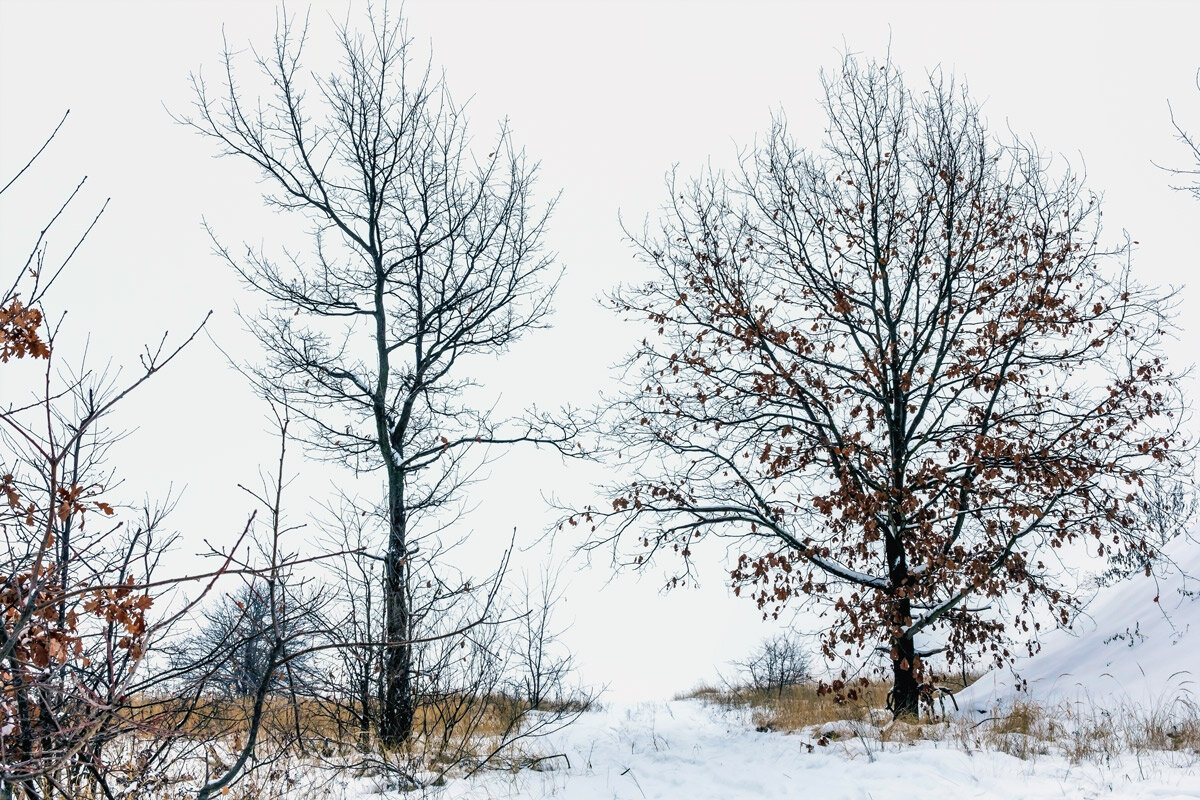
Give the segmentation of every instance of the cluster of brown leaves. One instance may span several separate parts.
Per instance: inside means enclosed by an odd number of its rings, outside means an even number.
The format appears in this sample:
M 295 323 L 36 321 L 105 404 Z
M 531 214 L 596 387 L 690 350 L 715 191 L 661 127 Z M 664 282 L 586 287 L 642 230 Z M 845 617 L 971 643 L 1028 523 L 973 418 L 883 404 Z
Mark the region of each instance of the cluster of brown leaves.
M 12 296 L 6 305 L 0 307 L 0 362 L 7 362 L 12 358 L 49 358 L 50 352 L 49 346 L 39 336 L 38 331 L 43 321 L 42 312 L 36 308 L 27 308 L 22 304 L 17 296 Z
M 136 589 L 132 579 L 115 588 L 78 588 L 65 592 L 61 589 L 57 564 L 45 564 L 33 570 L 14 576 L 0 590 L 0 618 L 4 621 L 5 631 L 15 639 L 14 657 L 18 664 L 42 670 L 54 664 L 63 665 L 72 659 L 79 659 L 84 666 L 91 665 L 83 650 L 83 638 L 79 630 L 79 612 L 74 609 L 75 603 L 65 603 L 73 594 L 85 597 L 81 610 L 107 623 L 121 626 L 125 634 L 115 645 L 138 658 L 142 652 L 146 630 L 145 612 L 152 606 L 152 598 Z M 38 599 L 32 605 L 28 601 L 32 594 Z
M 53 676 L 72 663 L 85 668 L 92 664 L 85 645 L 90 633 L 83 629 L 84 616 L 93 618 L 109 629 L 112 647 L 127 652 L 131 658 L 138 659 L 144 654 L 147 629 L 146 613 L 154 601 L 129 578 L 121 585 L 110 587 L 80 585 L 62 586 L 62 574 L 57 564 L 44 563 L 8 579 L 0 589 L 0 615 L 7 641 L 12 644 L 11 654 L 5 664 L 0 692 L 0 740 L 7 738 L 14 740 L 23 733 L 22 714 L 18 713 L 18 699 L 22 700 L 28 724 L 36 728 L 43 702 L 29 702 L 56 681 Z
M 13 652 L 16 662 L 22 666 L 43 670 L 53 663 L 63 665 L 72 657 L 82 658 L 82 640 L 77 634 L 77 614 L 73 609 L 60 618 L 59 608 L 60 592 L 44 591 L 42 587 L 54 585 L 58 570 L 54 564 L 44 565 L 11 577 L 0 590 L 0 617 L 4 622 L 6 636 L 17 639 Z M 36 594 L 39 600 L 32 605 L 28 603 L 30 596 Z

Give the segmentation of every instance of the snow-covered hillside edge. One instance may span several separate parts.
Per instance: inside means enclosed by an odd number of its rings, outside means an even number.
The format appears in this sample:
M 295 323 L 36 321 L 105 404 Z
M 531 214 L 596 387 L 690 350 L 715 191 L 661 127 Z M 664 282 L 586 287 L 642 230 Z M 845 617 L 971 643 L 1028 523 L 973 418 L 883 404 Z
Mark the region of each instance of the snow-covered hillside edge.
M 1120 753 L 1081 762 L 1047 748 L 1033 748 L 1024 758 L 978 743 L 963 722 L 921 726 L 897 723 L 883 731 L 867 723 L 840 722 L 794 732 L 757 732 L 748 715 L 692 700 L 614 705 L 586 715 L 537 749 L 559 756 L 543 762 L 544 771 L 492 772 L 449 783 L 430 797 L 442 800 L 610 800 L 740 800 L 787 799 L 862 800 L 909 797 L 1014 800 L 1119 798 L 1136 799 L 1200 798 L 1200 760 L 1195 753 L 1167 752 Z M 379 796 L 369 790 L 348 798 L 366 800 Z
M 1103 591 L 1071 631 L 1053 631 L 1042 638 L 1042 652 L 1015 665 L 1024 687 L 1006 670 L 988 674 L 957 696 L 960 712 L 935 721 L 893 721 L 885 710 L 865 706 L 846 709 L 848 718 L 790 730 L 761 723 L 764 709 L 692 699 L 652 702 L 612 702 L 582 714 L 576 722 L 545 737 L 526 741 L 490 768 L 429 783 L 406 793 L 388 773 L 298 771 L 304 778 L 275 797 L 341 800 L 624 800 L 743 800 L 819 798 L 825 800 L 914 797 L 1026 798 L 1200 800 L 1200 534 L 1173 541 L 1152 577 L 1137 575 Z M 268 797 L 251 789 L 237 798 Z
M 1013 703 L 1032 703 L 1044 708 L 1086 712 L 1112 712 L 1132 708 L 1161 715 L 1195 715 L 1200 705 L 1200 530 L 1177 538 L 1164 548 L 1161 561 L 1150 577 L 1136 574 L 1102 592 L 1075 622 L 1073 631 L 1053 630 L 1043 637 L 1039 654 L 1016 662 L 1013 669 L 994 669 L 957 695 L 958 705 L 967 714 L 987 714 L 1010 708 Z
M 1023 685 L 1007 670 L 990 673 L 957 696 L 961 713 L 947 720 L 915 725 L 891 720 L 882 710 L 861 709 L 860 719 L 837 721 L 793 731 L 768 730 L 756 725 L 755 709 L 722 707 L 694 699 L 652 703 L 614 703 L 583 715 L 575 725 L 535 744 L 538 769 L 483 773 L 439 787 L 431 796 L 448 800 L 652 798 L 694 800 L 753 798 L 856 798 L 969 796 L 973 798 L 1200 798 L 1200 759 L 1195 728 L 1200 715 L 1200 535 L 1173 541 L 1151 578 L 1140 574 L 1104 590 L 1070 631 L 1053 631 L 1042 638 L 1042 652 L 1015 665 Z M 387 794 L 386 785 L 358 784 L 347 793 L 354 800 Z

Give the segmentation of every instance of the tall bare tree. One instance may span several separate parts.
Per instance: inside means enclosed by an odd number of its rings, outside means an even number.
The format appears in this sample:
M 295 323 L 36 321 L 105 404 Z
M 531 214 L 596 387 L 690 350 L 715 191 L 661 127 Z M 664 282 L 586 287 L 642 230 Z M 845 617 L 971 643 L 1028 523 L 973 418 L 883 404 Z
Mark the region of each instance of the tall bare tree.
M 382 741 L 391 746 L 408 739 L 413 726 L 413 618 L 407 600 L 414 576 L 411 548 L 417 525 L 454 510 L 463 487 L 486 457 L 488 445 L 532 442 L 563 446 L 572 436 L 566 425 L 534 411 L 520 421 L 498 422 L 463 398 L 471 386 L 467 358 L 498 355 L 527 330 L 544 326 L 559 273 L 542 240 L 553 203 L 538 204 L 533 196 L 537 165 L 515 148 L 505 125 L 478 154 L 471 148 L 464 112 L 428 66 L 414 62 L 404 24 L 385 9 L 372 15 L 365 32 L 339 27 L 340 65 L 325 77 L 308 76 L 300 67 L 309 24 L 281 18 L 271 50 L 253 57 L 272 90 L 267 98 L 248 102 L 238 81 L 233 52 L 224 50 L 222 86 L 215 90 L 195 75 L 196 110 L 185 122 L 218 143 L 221 153 L 252 163 L 267 186 L 266 203 L 307 221 L 310 248 L 304 253 L 284 249 L 279 259 L 259 249 L 235 253 L 218 244 L 220 254 L 266 302 L 266 310 L 249 324 L 268 354 L 257 375 L 265 389 L 286 395 L 309 424 L 306 442 L 312 455 L 383 476 L 382 508 L 388 521 L 382 601 L 385 632 L 381 725 Z
M 1046 622 L 1068 623 L 1083 594 L 1064 551 L 1104 558 L 1151 553 L 1157 544 L 1138 524 L 1154 503 L 1144 489 L 1189 473 L 1190 452 L 1180 432 L 1184 401 L 1161 347 L 1174 305 L 1171 294 L 1137 285 L 1126 246 L 1099 246 L 1099 204 L 1076 177 L 1027 143 L 997 141 L 963 88 L 935 73 L 927 86 L 911 91 L 894 65 L 848 59 L 824 83 L 827 136 L 819 150 L 800 149 L 779 120 L 733 176 L 711 172 L 673 191 L 660 231 L 633 237 L 653 276 L 615 295 L 619 309 L 652 325 L 629 362 L 628 392 L 615 407 L 613 435 L 636 470 L 634 481 L 612 487 L 607 505 L 577 513 L 569 521 L 597 526 L 593 546 L 634 538 L 633 562 L 672 550 L 687 563 L 701 540 L 713 535 L 732 539 L 731 579 L 738 592 L 750 592 L 767 614 L 796 597 L 829 610 L 823 648 L 829 658 L 877 650 L 888 655 L 897 714 L 915 714 L 927 659 L 940 650 L 950 658 L 967 651 L 1002 662 Z

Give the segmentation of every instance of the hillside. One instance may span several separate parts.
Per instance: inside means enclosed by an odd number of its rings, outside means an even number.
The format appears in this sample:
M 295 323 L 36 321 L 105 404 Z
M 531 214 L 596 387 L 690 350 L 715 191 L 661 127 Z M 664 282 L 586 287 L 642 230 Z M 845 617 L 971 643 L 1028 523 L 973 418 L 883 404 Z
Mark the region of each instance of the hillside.
M 1010 670 L 993 670 L 956 697 L 962 710 L 981 714 L 1017 701 L 1031 701 L 1044 706 L 1058 706 L 1063 703 L 1082 709 L 1112 710 L 1133 705 L 1157 711 L 1179 710 L 1182 705 L 1198 706 L 1200 697 L 1200 530 L 1171 542 L 1163 551 L 1164 561 L 1152 576 L 1135 575 L 1105 590 L 1077 621 L 1073 631 L 1055 630 L 1043 637 L 1041 653 L 1016 662 L 1013 669 L 1027 684 L 1021 688 Z
M 433 796 L 443 800 L 625 800 L 741 800 L 821 798 L 825 800 L 863 800 L 894 797 L 1043 798 L 1090 800 L 1097 798 L 1200 798 L 1194 753 L 1117 753 L 1080 762 L 1041 745 L 1020 755 L 1003 752 L 939 726 L 924 733 L 895 731 L 882 734 L 868 725 L 837 727 L 845 732 L 820 744 L 817 731 L 757 733 L 746 714 L 725 711 L 696 699 L 670 702 L 615 704 L 583 716 L 576 725 L 535 746 L 542 760 L 536 768 L 516 772 L 488 771 L 469 780 L 454 780 Z M 346 800 L 365 800 L 378 796 L 379 786 L 364 782 L 347 789 Z M 390 800 L 402 795 L 385 793 Z

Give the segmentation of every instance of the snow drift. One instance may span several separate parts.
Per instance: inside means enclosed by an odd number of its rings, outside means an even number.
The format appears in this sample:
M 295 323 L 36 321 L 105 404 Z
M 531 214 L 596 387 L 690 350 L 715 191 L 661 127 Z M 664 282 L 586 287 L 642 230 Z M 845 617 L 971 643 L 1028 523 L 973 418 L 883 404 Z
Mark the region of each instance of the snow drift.
M 1012 669 L 994 669 L 956 696 L 961 710 L 967 714 L 985 713 L 1018 702 L 1032 702 L 1045 707 L 1060 707 L 1065 703 L 1086 710 L 1116 710 L 1133 706 L 1158 712 L 1182 712 L 1200 707 L 1200 529 L 1169 543 L 1162 551 L 1163 558 L 1150 578 L 1137 573 L 1102 592 L 1077 620 L 1073 631 L 1055 630 L 1042 637 L 1042 649 L 1037 655 L 1016 661 Z

